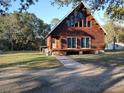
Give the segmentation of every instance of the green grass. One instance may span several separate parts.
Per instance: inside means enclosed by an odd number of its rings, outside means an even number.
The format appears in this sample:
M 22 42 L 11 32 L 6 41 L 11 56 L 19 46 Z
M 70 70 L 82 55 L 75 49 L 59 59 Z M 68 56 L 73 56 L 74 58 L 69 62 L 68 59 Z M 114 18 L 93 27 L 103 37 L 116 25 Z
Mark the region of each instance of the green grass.
M 117 51 L 115 52 L 106 52 L 103 54 L 97 54 L 99 55 L 91 54 L 77 55 L 71 55 L 70 57 L 75 59 L 77 61 L 83 64 L 92 64 L 98 66 L 106 67 L 117 66 L 124 66 L 124 51 L 119 51 L 121 52 Z
M 8 53 L 0 54 L 0 68 L 11 67 L 15 67 L 15 66 L 23 68 L 34 69 L 45 69 L 59 67 L 63 65 L 54 58 L 56 57 L 46 56 L 43 54 L 39 52 L 6 52 Z

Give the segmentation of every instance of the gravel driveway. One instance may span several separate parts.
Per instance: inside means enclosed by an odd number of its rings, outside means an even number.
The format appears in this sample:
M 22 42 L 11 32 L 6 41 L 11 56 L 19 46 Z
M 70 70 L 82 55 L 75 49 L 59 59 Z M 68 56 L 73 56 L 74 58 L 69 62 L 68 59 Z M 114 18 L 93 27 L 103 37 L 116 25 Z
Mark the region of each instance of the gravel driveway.
M 36 71 L 28 70 L 23 70 L 16 67 L 12 67 L 1 69 L 0 70 L 0 93 L 124 93 L 124 68 L 122 67 L 115 67 L 113 66 L 109 68 L 105 68 L 97 67 L 93 65 L 89 64 L 84 65 L 80 64 L 78 64 L 79 66 L 76 65 L 75 67 L 71 65 L 71 67 L 65 66 L 60 68 L 45 70 L 34 70 Z M 67 60 L 68 59 L 64 58 L 63 59 Z M 60 57 L 61 58 L 62 60 L 62 57 Z

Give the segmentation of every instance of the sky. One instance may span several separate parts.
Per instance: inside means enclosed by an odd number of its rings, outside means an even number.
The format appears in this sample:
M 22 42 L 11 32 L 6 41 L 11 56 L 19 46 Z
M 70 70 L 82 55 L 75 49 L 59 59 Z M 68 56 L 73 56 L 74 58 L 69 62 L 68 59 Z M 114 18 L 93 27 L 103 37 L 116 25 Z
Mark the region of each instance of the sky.
M 59 6 L 55 5 L 56 6 L 52 6 L 50 1 L 53 1 L 51 0 L 40 0 L 34 5 L 30 6 L 30 7 L 27 11 L 31 13 L 34 13 L 38 18 L 42 19 L 45 23 L 50 24 L 52 19 L 55 18 L 59 18 L 61 20 L 72 8 L 72 7 L 70 4 L 67 8 L 66 6 L 64 7 L 59 8 Z M 98 22 L 102 25 L 104 24 L 104 23 L 103 19 L 104 21 L 104 16 L 103 11 L 98 11 L 100 12 L 96 12 L 94 15 L 94 16 Z M 19 4 L 19 0 L 16 0 L 16 2 L 12 2 L 12 6 L 11 6 L 9 11 L 12 12 L 18 9 L 20 5 Z

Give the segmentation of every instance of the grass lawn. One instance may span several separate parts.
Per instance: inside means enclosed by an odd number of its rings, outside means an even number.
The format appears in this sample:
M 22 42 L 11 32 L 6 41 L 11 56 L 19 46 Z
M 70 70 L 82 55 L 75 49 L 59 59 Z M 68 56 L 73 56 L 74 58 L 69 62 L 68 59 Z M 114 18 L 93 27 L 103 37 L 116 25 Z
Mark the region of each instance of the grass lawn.
M 49 56 L 45 56 L 45 55 L 39 52 L 6 52 L 8 53 L 0 54 L 0 68 L 11 67 L 16 67 L 14 66 L 18 67 L 30 69 L 45 69 L 59 67 L 63 65 L 57 60 L 53 57 Z
M 96 54 L 91 54 L 77 55 L 71 55 L 70 57 L 83 64 L 91 64 L 97 66 L 107 67 L 116 66 L 124 66 L 124 51 L 119 51 L 121 52 L 116 51 L 118 52 L 105 52 L 104 54 L 100 54 L 94 55 Z

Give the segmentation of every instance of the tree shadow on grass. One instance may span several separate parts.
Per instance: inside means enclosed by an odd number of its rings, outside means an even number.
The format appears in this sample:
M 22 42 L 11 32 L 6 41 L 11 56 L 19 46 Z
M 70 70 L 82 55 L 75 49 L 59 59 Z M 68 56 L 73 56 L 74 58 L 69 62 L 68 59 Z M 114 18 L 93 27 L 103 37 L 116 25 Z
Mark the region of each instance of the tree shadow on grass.
M 4 80 L 5 81 L 4 84 L 0 84 L 0 93 L 40 93 L 41 89 L 47 87 L 48 87 L 52 84 L 46 80 L 44 76 L 41 77 L 41 75 L 37 75 L 37 76 L 32 75 L 28 72 L 26 73 L 24 73 L 24 75 L 9 76 L 7 78 L 3 78 L 2 80 L 0 78 L 0 81 L 2 81 Z M 7 83 L 6 81 L 7 79 Z

